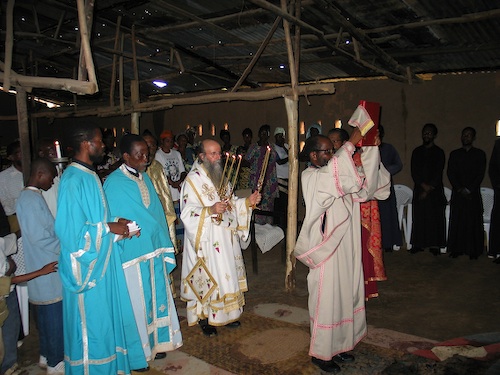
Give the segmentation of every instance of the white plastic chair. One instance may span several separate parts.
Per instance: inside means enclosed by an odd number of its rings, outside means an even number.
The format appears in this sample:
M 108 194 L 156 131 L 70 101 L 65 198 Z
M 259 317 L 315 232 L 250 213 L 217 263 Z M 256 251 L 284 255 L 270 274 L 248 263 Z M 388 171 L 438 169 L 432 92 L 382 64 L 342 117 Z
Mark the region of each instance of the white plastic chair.
M 490 188 L 482 187 L 481 186 L 480 190 L 483 203 L 483 224 L 484 230 L 486 234 L 486 249 L 488 249 L 489 241 L 489 234 L 490 226 L 491 212 L 493 207 L 494 197 L 494 190 Z
M 409 187 L 399 184 L 394 185 L 398 214 L 398 219 L 400 227 L 404 234 L 406 246 L 408 250 L 412 248 L 411 242 L 412 222 L 412 203 L 413 191 Z
M 448 235 L 450 218 L 450 208 L 452 191 L 449 187 L 444 187 L 444 194 L 446 198 L 447 204 L 445 210 L 445 217 L 446 223 L 445 221 L 446 229 L 445 238 L 448 239 Z M 443 247 L 445 248 L 441 248 L 441 253 L 444 253 L 443 254 L 447 252 L 447 247 Z

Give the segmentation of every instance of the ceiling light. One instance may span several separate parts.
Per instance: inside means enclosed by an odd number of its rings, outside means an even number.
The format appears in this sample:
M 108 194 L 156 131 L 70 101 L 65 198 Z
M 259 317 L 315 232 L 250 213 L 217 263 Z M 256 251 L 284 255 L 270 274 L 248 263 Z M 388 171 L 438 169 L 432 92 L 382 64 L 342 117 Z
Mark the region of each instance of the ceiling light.
M 169 84 L 163 81 L 157 80 L 156 80 L 152 82 L 154 83 L 153 84 L 160 88 L 163 88 L 167 86 Z
M 285 69 L 285 65 L 284 64 L 280 64 L 279 68 L 281 69 Z

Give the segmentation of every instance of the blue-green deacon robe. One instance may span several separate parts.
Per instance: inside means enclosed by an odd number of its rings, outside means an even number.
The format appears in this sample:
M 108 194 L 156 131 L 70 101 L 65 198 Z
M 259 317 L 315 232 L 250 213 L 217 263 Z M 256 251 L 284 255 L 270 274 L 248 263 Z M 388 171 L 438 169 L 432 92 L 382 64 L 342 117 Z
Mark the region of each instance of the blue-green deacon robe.
M 130 374 L 132 369 L 146 368 L 147 364 L 141 345 L 129 296 L 125 284 L 125 278 L 118 249 L 113 242 L 113 235 L 106 223 L 113 220 L 110 216 L 104 192 L 97 174 L 92 170 L 78 163 L 72 163 L 65 171 L 61 180 L 55 229 L 61 245 L 61 252 L 58 265 L 63 285 L 63 310 L 65 371 L 66 375 L 81 374 Z
M 144 173 L 136 177 L 123 166 L 110 174 L 105 181 L 104 188 L 112 215 L 135 221 L 141 229 L 140 236 L 118 241 L 122 249 L 121 257 L 131 300 L 145 355 L 148 360 L 154 359 L 156 353 L 175 350 L 182 345 L 182 338 L 177 314 L 169 282 L 169 274 L 176 266 L 174 251 L 161 202 L 148 175 Z

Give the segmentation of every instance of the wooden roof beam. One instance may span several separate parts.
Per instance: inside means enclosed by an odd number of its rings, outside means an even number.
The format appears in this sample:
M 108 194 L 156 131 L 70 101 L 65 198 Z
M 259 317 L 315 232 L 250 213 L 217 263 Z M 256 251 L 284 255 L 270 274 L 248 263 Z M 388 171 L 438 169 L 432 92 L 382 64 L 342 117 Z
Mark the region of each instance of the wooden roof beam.
M 265 0 L 248 0 L 256 5 L 268 10 L 299 26 L 304 29 L 311 31 L 316 37 L 322 41 L 322 43 L 338 54 L 343 55 L 354 61 L 356 61 L 356 57 L 350 53 L 342 49 L 337 47 L 327 39 L 322 31 L 309 24 L 290 15 L 286 12 L 284 12 L 279 8 L 270 3 Z M 395 80 L 407 82 L 408 79 L 406 70 L 403 72 L 390 70 L 370 63 L 361 59 L 356 62 L 358 63 L 367 68 L 384 75 Z
M 251 62 L 249 64 L 242 74 L 239 80 L 234 86 L 230 92 L 235 92 L 240 86 L 250 73 L 270 41 L 280 23 L 282 18 L 278 16 L 273 24 L 266 37 L 262 43 L 257 51 L 252 58 Z
M 233 34 L 226 29 L 219 26 L 209 21 L 203 19 L 197 16 L 171 4 L 163 0 L 151 0 L 160 6 L 173 12 L 181 15 L 196 22 L 201 25 L 203 25 L 221 34 L 226 35 L 230 38 L 246 44 L 246 41 Z
M 353 41 L 356 55 L 356 60 L 359 61 L 361 60 L 360 52 L 358 44 L 359 44 L 369 51 L 383 62 L 383 64 L 387 66 L 390 71 L 393 71 L 407 79 L 407 69 L 399 64 L 399 63 L 378 46 L 368 37 L 364 31 L 355 27 L 343 16 L 342 16 L 338 10 L 331 6 L 331 3 L 325 0 L 314 0 L 322 6 L 323 10 L 329 18 L 333 19 L 333 21 L 339 25 L 353 37 L 355 41 Z

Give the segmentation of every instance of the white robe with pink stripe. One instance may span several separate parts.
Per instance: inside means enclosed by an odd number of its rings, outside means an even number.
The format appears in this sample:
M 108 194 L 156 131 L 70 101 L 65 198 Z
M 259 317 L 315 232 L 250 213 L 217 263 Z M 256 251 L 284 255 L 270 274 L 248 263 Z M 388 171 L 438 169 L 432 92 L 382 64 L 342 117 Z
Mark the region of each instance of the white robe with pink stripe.
M 310 167 L 302 173 L 302 188 L 306 206 L 306 213 L 301 231 L 296 244 L 295 253 L 298 259 L 310 268 L 308 278 L 311 341 L 309 355 L 325 360 L 330 360 L 334 355 L 351 350 L 366 334 L 366 324 L 363 271 L 362 262 L 360 213 L 359 202 L 371 199 L 386 199 L 390 192 L 390 175 L 380 162 L 378 147 L 364 147 L 362 155 L 364 174 L 360 176 L 351 157 L 355 147 L 348 141 L 332 158 L 326 166 L 321 168 Z

